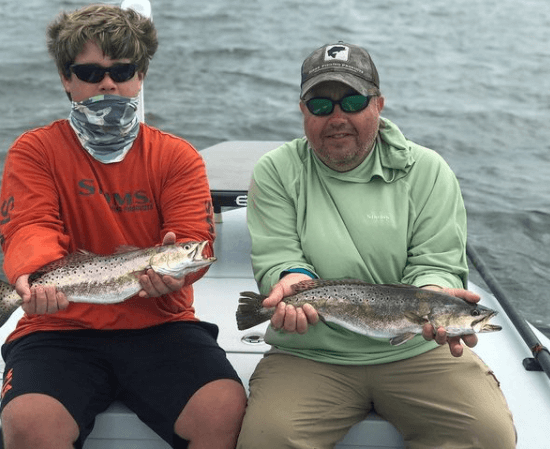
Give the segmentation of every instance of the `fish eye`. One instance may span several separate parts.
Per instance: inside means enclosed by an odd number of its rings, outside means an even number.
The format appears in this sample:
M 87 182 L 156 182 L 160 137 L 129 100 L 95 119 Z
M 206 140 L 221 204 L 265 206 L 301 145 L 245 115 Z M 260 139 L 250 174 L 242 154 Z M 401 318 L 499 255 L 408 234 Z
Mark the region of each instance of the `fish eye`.
M 480 315 L 480 311 L 477 309 L 472 309 L 471 312 L 471 316 L 478 316 Z

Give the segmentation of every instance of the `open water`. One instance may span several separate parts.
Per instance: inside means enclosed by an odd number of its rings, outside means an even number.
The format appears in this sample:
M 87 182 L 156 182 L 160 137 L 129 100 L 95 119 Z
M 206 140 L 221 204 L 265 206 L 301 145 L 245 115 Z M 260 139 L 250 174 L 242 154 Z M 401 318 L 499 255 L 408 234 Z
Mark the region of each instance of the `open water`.
M 310 52 L 324 44 L 341 40 L 368 48 L 377 66 L 386 103 L 384 115 L 396 123 L 410 139 L 436 150 L 448 161 L 460 180 L 469 215 L 469 238 L 522 314 L 536 326 L 550 330 L 550 10 L 547 0 L 416 0 L 408 1 L 338 0 L 151 0 L 161 46 L 151 65 L 145 87 L 146 120 L 157 127 L 186 138 L 200 150 L 225 140 L 287 140 L 303 135 L 298 102 L 301 62 Z M 81 0 L 0 0 L 0 162 L 15 138 L 24 131 L 67 116 L 70 107 L 45 47 L 45 26 L 61 10 L 72 10 L 89 3 Z M 474 272 L 471 280 L 483 284 Z

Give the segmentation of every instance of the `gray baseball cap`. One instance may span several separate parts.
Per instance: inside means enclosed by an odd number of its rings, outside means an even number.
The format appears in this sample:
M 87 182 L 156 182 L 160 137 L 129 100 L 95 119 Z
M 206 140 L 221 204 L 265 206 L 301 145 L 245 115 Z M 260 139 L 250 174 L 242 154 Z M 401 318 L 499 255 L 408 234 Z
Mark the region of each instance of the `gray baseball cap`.
M 348 85 L 363 95 L 367 95 L 369 89 L 375 88 L 379 89 L 379 79 L 377 70 L 368 52 L 359 46 L 348 44 L 341 41 L 336 44 L 326 45 L 316 50 L 305 59 L 301 71 L 302 78 L 301 85 L 301 99 L 313 87 L 322 82 L 329 81 L 337 81 Z

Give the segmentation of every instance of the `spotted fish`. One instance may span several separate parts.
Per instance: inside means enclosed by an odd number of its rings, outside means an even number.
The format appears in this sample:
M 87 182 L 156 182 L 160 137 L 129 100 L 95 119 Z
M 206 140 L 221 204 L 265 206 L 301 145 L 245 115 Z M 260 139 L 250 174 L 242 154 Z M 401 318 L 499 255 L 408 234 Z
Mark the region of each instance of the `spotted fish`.
M 444 327 L 449 336 L 454 336 L 502 330 L 500 326 L 488 323 L 497 314 L 494 310 L 439 292 L 406 285 L 371 284 L 358 280 L 317 280 L 301 281 L 293 286 L 293 295 L 284 298 L 283 302 L 299 307 L 309 304 L 315 308 L 319 314 L 320 319 L 328 325 L 334 323 L 354 332 L 371 337 L 390 339 L 391 346 L 403 344 L 421 332 L 424 324 L 431 323 L 435 328 Z M 263 308 L 262 301 L 267 297 L 253 292 L 242 292 L 236 315 L 239 330 L 244 330 L 270 319 L 275 309 Z
M 44 266 L 29 277 L 29 285 L 55 285 L 57 290 L 65 294 L 69 301 L 102 304 L 120 303 L 136 294 L 142 289 L 137 276 L 150 268 L 160 275 L 169 275 L 176 278 L 181 278 L 188 274 L 210 265 L 215 261 L 215 257 L 203 257 L 202 253 L 208 241 L 179 243 L 134 250 L 104 256 L 85 252 L 78 252 Z M 23 303 L 12 285 L 0 281 L 0 327 L 4 324 L 15 310 Z

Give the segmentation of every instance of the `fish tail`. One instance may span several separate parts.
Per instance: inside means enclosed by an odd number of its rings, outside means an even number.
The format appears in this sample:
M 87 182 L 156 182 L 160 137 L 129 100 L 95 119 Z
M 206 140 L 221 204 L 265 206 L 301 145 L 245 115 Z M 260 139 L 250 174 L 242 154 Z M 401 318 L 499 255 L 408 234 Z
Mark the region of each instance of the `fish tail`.
M 245 330 L 268 320 L 273 315 L 274 311 L 273 309 L 267 309 L 263 307 L 262 302 L 268 296 L 257 294 L 253 292 L 240 292 L 241 296 L 239 299 L 239 305 L 236 313 L 237 325 L 239 330 Z
M 11 285 L 1 280 L 0 281 L 0 327 L 4 325 L 8 320 L 13 313 L 22 303 L 21 299 L 16 293 L 17 299 L 13 300 L 14 291 L 14 287 Z

